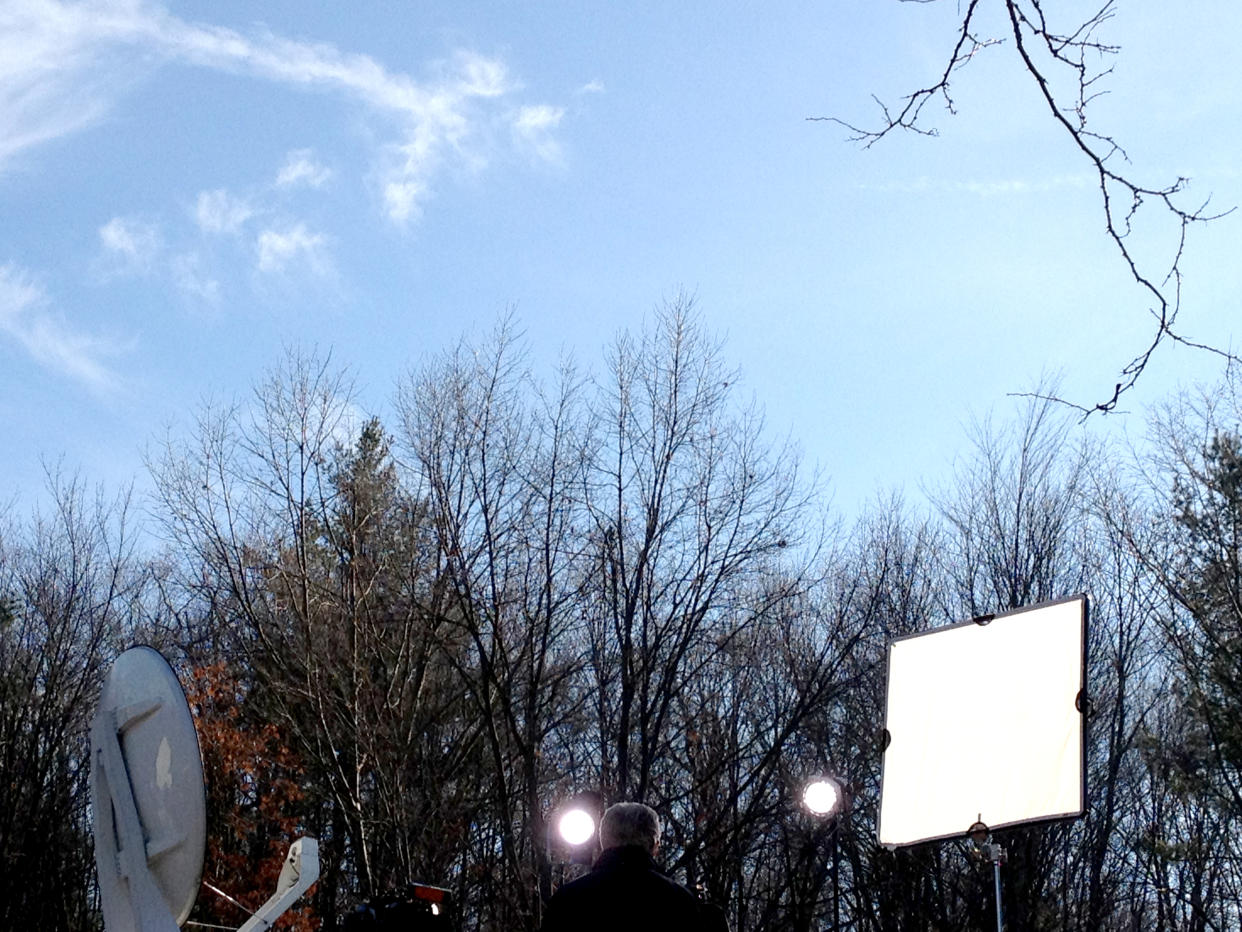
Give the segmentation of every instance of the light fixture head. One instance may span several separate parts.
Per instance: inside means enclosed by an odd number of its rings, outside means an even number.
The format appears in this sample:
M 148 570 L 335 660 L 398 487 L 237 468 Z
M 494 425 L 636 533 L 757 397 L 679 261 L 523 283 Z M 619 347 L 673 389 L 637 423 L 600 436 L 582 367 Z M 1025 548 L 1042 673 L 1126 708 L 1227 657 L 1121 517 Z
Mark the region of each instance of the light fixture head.
M 557 821 L 557 831 L 561 839 L 569 846 L 576 847 L 584 845 L 594 837 L 596 830 L 596 824 L 594 816 L 582 808 L 571 808 L 561 813 Z
M 967 832 L 967 836 L 976 847 L 980 848 L 988 842 L 990 838 L 990 831 L 987 825 L 980 820 L 971 825 Z
M 838 778 L 827 776 L 820 776 L 808 781 L 802 791 L 802 805 L 812 815 L 822 818 L 828 818 L 838 815 L 843 807 L 845 797 L 843 785 Z

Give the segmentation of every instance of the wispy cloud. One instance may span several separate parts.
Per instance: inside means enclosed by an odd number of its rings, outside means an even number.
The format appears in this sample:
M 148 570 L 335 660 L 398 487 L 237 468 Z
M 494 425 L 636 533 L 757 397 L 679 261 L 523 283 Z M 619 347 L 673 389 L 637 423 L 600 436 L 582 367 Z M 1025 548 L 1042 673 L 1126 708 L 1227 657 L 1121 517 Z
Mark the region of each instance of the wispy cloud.
M 313 272 L 319 275 L 326 274 L 330 266 L 326 250 L 327 243 L 324 235 L 310 233 L 302 223 L 281 231 L 268 229 L 261 232 L 256 243 L 258 271 L 266 273 L 281 273 L 294 263 L 302 263 Z
M 240 233 L 245 223 L 254 214 L 254 210 L 246 200 L 232 195 L 225 189 L 200 192 L 194 211 L 194 217 L 200 229 L 205 233 L 234 234 Z
M 203 263 L 200 255 L 192 252 L 175 255 L 170 264 L 170 270 L 174 284 L 181 292 L 211 305 L 219 304 L 221 294 L 220 283 L 203 269 Z
M 317 189 L 323 187 L 331 177 L 331 170 L 317 161 L 309 148 L 290 152 L 276 179 L 277 187 L 286 188 L 302 185 Z
M 1092 184 L 1092 179 L 1085 175 L 1060 175 L 1041 179 L 1022 179 L 1018 178 L 979 180 L 934 179 L 924 176 L 917 179 L 862 185 L 862 189 L 888 193 L 911 194 L 932 192 L 937 193 L 964 194 L 982 197 L 1040 194 L 1065 189 L 1082 189 Z
M 117 90 L 115 76 L 102 70 L 104 36 L 113 31 L 102 9 L 96 8 L 84 17 L 82 9 L 42 0 L 17 0 L 0 5 L 0 169 L 9 163 L 17 154 L 43 143 L 83 129 L 105 115 Z
M 29 275 L 12 264 L 0 265 L 0 334 L 6 335 L 40 365 L 53 372 L 72 378 L 98 393 L 108 393 L 120 387 L 120 379 L 104 360 L 119 353 L 118 347 L 110 341 L 80 331 L 52 312 L 46 293 Z
M 149 271 L 162 246 L 159 228 L 155 224 L 138 218 L 117 216 L 113 218 L 99 229 L 98 234 L 103 255 L 105 270 L 111 273 L 140 273 Z
M 595 79 L 580 87 L 577 92 L 579 94 L 590 94 L 605 93 L 606 89 L 602 81 Z
M 558 162 L 561 157 L 561 146 L 553 134 L 564 115 L 564 109 L 545 105 L 520 107 L 511 125 L 514 136 L 521 148 L 545 161 Z
M 393 137 L 380 143 L 384 157 L 376 160 L 384 208 L 392 219 L 401 222 L 417 214 L 450 153 L 477 163 L 486 159 L 477 152 L 465 154 L 482 126 L 503 111 L 481 109 L 516 89 L 502 60 L 462 51 L 435 65 L 430 79 L 423 81 L 389 70 L 372 56 L 346 53 L 329 44 L 295 41 L 262 30 L 248 33 L 180 20 L 162 7 L 137 0 L 99 0 L 72 4 L 53 0 L 7 0 L 0 9 L 0 171 L 18 152 L 82 128 L 106 113 L 121 86 L 145 68 L 173 62 L 243 74 L 311 90 L 343 94 L 361 102 L 372 116 L 388 124 Z M 547 153 L 556 148 L 549 135 L 555 124 L 544 124 L 535 151 Z M 288 177 L 310 180 L 321 176 L 295 174 Z M 519 139 L 530 141 L 519 129 Z

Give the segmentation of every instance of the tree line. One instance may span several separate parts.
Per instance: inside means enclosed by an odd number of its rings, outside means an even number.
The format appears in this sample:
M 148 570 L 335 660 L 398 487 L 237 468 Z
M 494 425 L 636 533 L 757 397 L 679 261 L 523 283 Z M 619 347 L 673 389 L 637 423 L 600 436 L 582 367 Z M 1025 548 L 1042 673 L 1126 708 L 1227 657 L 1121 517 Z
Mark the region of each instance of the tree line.
M 269 895 L 289 841 L 303 833 L 320 839 L 322 878 L 286 927 L 335 929 L 351 905 L 419 881 L 450 888 L 462 930 L 536 930 L 549 893 L 576 869 L 556 852 L 548 822 L 557 805 L 583 791 L 651 803 L 666 820 L 662 859 L 670 873 L 725 909 L 735 930 L 823 928 L 836 909 L 843 928 L 869 931 L 992 928 L 991 871 L 963 840 L 889 852 L 876 845 L 887 642 L 896 636 L 1077 593 L 1090 593 L 1087 816 L 1080 820 L 1000 832 L 1009 930 L 1203 930 L 1237 927 L 1242 797 L 1242 405 L 1234 379 L 1154 411 L 1144 454 L 1130 455 L 1078 435 L 1060 405 L 1032 396 L 1009 419 L 976 423 L 952 476 L 915 508 L 896 495 L 876 500 L 852 526 L 836 521 L 792 445 L 772 442 L 758 407 L 739 396 L 737 372 L 689 302 L 679 299 L 613 342 L 595 373 L 567 363 L 540 379 L 512 320 L 413 369 L 397 384 L 389 423 L 359 413 L 351 377 L 325 357 L 290 350 L 245 400 L 204 407 L 149 455 L 150 500 L 94 493 L 82 480 L 50 470 L 50 506 L 25 519 L 9 508 L 0 519 L 0 772 L 9 800 L 0 810 L 0 928 L 99 929 L 89 825 L 87 725 L 106 666 L 124 645 L 151 642 L 175 661 L 197 719 L 210 800 L 206 883 L 191 922 L 238 926 L 246 914 L 216 889 L 254 909 Z M 817 822 L 798 806 L 803 781 L 828 772 L 848 783 L 849 807 L 834 823 Z M 1006 688 L 1002 671 L 980 679 L 980 702 Z

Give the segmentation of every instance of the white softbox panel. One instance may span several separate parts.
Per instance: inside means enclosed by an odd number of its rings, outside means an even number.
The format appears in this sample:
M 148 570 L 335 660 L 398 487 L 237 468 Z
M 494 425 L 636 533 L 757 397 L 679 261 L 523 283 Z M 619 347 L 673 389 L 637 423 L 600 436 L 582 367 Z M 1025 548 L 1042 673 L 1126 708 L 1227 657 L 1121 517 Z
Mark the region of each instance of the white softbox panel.
M 964 835 L 977 820 L 992 828 L 1081 815 L 1085 806 L 1083 717 L 1079 706 L 1085 687 L 1086 596 L 1079 596 L 991 617 L 985 625 L 973 621 L 895 640 L 889 645 L 886 714 L 887 747 L 884 753 L 878 841 L 889 848 Z

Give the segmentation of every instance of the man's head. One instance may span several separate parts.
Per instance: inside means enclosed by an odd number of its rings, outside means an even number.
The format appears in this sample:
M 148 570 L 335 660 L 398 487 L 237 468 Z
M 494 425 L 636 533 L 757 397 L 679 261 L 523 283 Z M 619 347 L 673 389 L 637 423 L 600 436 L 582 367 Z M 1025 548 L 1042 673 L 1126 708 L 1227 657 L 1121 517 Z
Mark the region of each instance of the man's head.
M 660 825 L 658 814 L 650 807 L 638 802 L 621 802 L 609 807 L 602 817 L 599 829 L 600 844 L 603 849 L 637 845 L 654 855 L 659 847 Z

